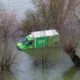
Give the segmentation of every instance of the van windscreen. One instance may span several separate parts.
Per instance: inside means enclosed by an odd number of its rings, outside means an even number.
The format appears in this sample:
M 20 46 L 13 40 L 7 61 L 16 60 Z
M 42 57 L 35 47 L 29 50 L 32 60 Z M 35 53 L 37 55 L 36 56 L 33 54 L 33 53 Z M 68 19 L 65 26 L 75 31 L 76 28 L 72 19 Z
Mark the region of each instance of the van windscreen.
M 30 41 L 26 38 L 25 38 L 21 41 L 23 45 L 25 45 Z

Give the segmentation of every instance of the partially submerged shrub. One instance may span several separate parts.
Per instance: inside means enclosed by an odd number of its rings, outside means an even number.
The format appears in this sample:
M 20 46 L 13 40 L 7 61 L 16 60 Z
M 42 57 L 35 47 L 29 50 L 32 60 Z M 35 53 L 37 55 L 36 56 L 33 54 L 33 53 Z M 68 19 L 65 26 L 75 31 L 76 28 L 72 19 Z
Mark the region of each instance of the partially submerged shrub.
M 0 80 L 17 80 L 15 78 L 10 72 L 6 71 L 1 71 L 0 74 Z
M 10 71 L 11 73 L 11 68 L 12 64 L 15 64 L 15 60 L 17 56 L 18 55 L 12 54 L 12 48 L 8 46 L 10 45 L 8 45 L 4 43 L 3 42 L 3 46 L 1 50 L 0 51 L 0 71 Z
M 10 39 L 12 38 L 8 36 L 9 32 L 8 33 L 8 28 L 3 28 L 2 30 L 3 32 L 0 36 L 0 46 L 1 44 L 0 49 L 0 71 L 7 71 L 11 72 L 11 68 L 12 64 L 15 64 L 15 60 L 17 56 L 17 54 L 14 54 L 13 51 L 13 42 L 12 44 L 13 40 L 12 39 L 14 38 Z M 6 33 L 5 34 L 5 32 L 6 32 Z
M 16 59 L 16 55 L 14 54 L 13 54 L 12 50 L 13 52 L 12 48 L 13 49 L 12 41 L 13 43 L 12 38 L 13 40 L 13 35 L 10 35 L 13 33 L 11 33 L 14 29 L 15 28 L 14 25 L 15 25 L 14 21 L 14 17 L 9 15 L 9 13 L 6 13 L 4 10 L 4 16 L 3 13 L 0 17 L 0 71 L 10 71 L 11 73 L 11 69 L 10 69 L 12 64 L 14 64 L 14 60 Z

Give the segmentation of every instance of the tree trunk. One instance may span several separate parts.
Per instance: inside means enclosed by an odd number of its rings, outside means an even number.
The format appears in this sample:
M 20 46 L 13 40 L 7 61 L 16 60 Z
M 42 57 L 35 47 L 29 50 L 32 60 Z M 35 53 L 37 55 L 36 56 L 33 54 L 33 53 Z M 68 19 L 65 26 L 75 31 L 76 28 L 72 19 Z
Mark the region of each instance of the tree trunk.
M 76 67 L 80 67 L 80 59 L 75 53 L 74 55 L 70 55 L 71 59 Z
M 80 67 L 80 58 L 76 55 L 76 51 L 74 47 L 67 47 L 69 48 L 64 48 L 64 50 L 70 57 L 72 61 L 76 67 Z
M 71 52 L 67 52 L 75 66 L 78 67 L 80 67 L 80 59 L 75 53 L 75 51 Z

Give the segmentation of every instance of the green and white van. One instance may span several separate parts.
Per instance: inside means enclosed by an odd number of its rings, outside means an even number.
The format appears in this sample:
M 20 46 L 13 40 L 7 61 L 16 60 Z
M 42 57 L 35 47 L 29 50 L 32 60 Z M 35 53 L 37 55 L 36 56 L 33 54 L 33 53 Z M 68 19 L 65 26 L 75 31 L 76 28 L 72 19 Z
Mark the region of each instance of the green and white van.
M 26 50 L 30 48 L 41 48 L 50 46 L 51 43 L 52 45 L 52 41 L 53 39 L 53 43 L 58 43 L 59 39 L 58 34 L 59 36 L 58 32 L 55 31 L 57 30 L 47 30 L 43 31 L 39 31 L 31 32 L 31 34 L 27 36 L 25 37 L 27 38 L 25 38 L 21 41 L 17 43 L 17 48 L 21 50 Z

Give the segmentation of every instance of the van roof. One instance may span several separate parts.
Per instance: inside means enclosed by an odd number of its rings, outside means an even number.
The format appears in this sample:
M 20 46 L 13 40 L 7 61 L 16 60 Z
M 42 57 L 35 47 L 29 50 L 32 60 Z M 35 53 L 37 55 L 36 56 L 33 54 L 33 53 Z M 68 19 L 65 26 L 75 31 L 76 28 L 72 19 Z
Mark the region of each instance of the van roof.
M 39 31 L 31 32 L 30 36 L 33 36 L 35 38 L 42 37 L 46 37 L 58 35 L 60 34 L 54 29 L 53 30 L 49 30 Z

